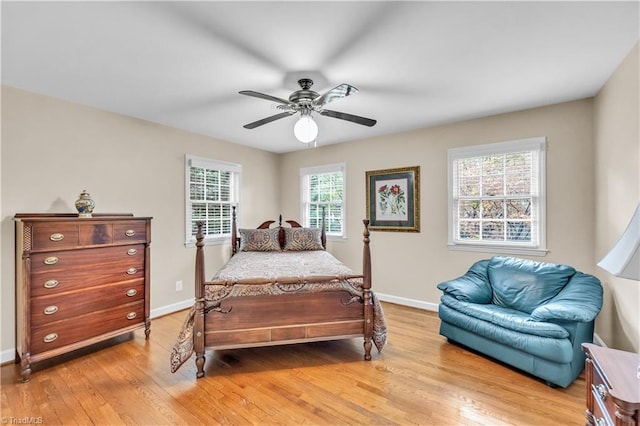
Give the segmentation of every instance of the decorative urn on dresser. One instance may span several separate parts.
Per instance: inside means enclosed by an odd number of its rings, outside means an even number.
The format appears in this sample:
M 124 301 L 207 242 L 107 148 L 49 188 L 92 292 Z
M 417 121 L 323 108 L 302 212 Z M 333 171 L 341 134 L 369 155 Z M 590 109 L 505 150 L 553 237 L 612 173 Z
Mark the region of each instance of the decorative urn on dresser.
M 135 217 L 131 214 L 103 214 L 81 217 L 76 214 L 16 214 L 14 218 L 16 231 L 16 352 L 21 364 L 23 382 L 29 381 L 32 363 L 60 355 L 143 327 L 148 340 L 150 331 L 150 265 L 151 217 Z
M 82 218 L 88 218 L 92 217 L 92 213 L 95 207 L 95 203 L 90 194 L 85 190 L 83 190 L 79 197 L 75 202 L 75 205 L 78 212 L 78 216 Z

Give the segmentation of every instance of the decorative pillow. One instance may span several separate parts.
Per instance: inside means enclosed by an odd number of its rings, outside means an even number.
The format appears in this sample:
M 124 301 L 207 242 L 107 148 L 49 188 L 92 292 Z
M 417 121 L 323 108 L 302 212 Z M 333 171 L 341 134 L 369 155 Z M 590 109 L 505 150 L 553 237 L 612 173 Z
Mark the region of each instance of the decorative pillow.
M 241 239 L 240 251 L 282 251 L 279 242 L 279 228 L 271 228 L 269 229 L 239 229 L 239 232 Z
M 320 250 L 324 250 L 321 239 L 321 229 L 315 228 L 303 228 L 294 227 L 290 228 L 284 228 L 285 232 L 285 245 L 284 250 L 293 251 Z

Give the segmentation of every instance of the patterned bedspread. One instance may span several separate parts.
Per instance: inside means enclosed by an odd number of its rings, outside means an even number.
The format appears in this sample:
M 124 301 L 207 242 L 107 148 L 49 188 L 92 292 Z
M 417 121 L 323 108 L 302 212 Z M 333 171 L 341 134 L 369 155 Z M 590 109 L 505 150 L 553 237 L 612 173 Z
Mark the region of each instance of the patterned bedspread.
M 240 252 L 232 257 L 205 286 L 205 311 L 220 310 L 221 303 L 228 297 L 289 294 L 294 293 L 309 293 L 333 291 L 345 291 L 352 296 L 351 302 L 361 301 L 363 296 L 362 275 L 355 275 L 351 270 L 329 253 L 325 251 L 285 251 L 283 252 Z M 171 371 L 174 372 L 193 355 L 193 330 L 195 307 L 191 307 L 187 315 L 171 354 Z M 380 352 L 386 342 L 386 324 L 382 307 L 372 290 L 374 313 L 374 327 L 373 343 Z

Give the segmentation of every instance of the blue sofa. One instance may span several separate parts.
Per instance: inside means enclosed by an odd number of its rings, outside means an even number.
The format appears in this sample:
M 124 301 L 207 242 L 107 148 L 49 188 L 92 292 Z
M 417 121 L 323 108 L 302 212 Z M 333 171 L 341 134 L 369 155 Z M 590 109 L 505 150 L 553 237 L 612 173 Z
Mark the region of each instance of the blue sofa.
M 478 261 L 461 277 L 441 283 L 437 286 L 443 293 L 439 307 L 440 333 L 450 341 L 456 342 L 545 380 L 550 385 L 568 387 L 584 369 L 585 355 L 581 348 L 582 342 L 593 342 L 594 320 L 601 309 L 603 291 L 599 280 L 594 276 L 582 273 L 569 266 L 501 256 L 496 256 L 489 259 Z

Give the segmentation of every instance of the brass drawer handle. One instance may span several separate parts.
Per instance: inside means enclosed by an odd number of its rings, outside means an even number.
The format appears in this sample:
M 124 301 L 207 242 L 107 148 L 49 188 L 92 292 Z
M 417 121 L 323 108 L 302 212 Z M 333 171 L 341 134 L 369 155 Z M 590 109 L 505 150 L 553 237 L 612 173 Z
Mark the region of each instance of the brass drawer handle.
M 56 305 L 52 305 L 47 307 L 43 311 L 45 315 L 50 315 L 54 314 L 58 311 L 58 307 Z
M 58 338 L 58 334 L 56 333 L 49 333 L 51 334 L 47 334 L 43 339 L 44 342 L 46 343 L 50 343 L 54 341 Z
M 60 258 L 53 256 L 51 256 L 44 259 L 44 264 L 49 265 L 54 265 L 58 263 L 59 259 Z
M 128 297 L 132 297 L 136 295 L 137 294 L 137 290 L 135 289 L 131 289 L 127 291 L 126 294 Z
M 49 280 L 44 283 L 43 286 L 48 289 L 52 289 L 59 285 L 59 281 L 54 279 L 53 280 Z
M 137 254 L 137 249 L 132 248 L 127 250 L 127 255 L 132 256 L 136 254 Z
M 596 386 L 596 391 L 599 396 L 602 400 L 603 401 L 605 401 L 608 395 L 608 393 L 605 385 L 604 384 L 600 384 Z
M 132 320 L 136 318 L 137 314 L 135 312 L 131 312 L 129 313 L 128 313 L 126 317 L 127 317 L 128 320 Z
M 55 233 L 50 235 L 50 240 L 55 242 L 60 241 L 64 239 L 64 234 L 60 233 Z
M 130 229 L 125 231 L 125 235 L 128 237 L 131 237 L 135 235 L 135 231 L 132 229 Z
M 127 274 L 132 275 L 136 274 L 137 273 L 137 269 L 135 268 L 129 268 L 126 272 Z

